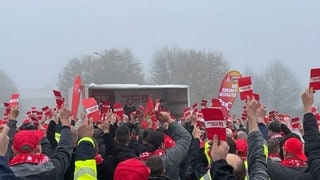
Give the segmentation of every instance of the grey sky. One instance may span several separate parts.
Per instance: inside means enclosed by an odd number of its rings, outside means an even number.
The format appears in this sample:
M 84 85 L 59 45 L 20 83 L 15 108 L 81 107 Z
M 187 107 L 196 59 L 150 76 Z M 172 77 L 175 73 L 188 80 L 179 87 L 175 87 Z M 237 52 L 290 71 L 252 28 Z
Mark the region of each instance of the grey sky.
M 223 1 L 209 0 L 200 1 L 144 0 L 112 0 L 66 0 L 44 1 L 30 0 L 26 1 L 0 1 L 0 47 L 1 51 L 0 56 L 1 67 L 17 84 L 20 89 L 48 86 L 55 86 L 57 82 L 57 75 L 69 59 L 111 48 L 130 48 L 145 66 L 149 65 L 154 51 L 165 46 L 183 48 L 191 48 L 210 51 L 221 51 L 230 62 L 232 68 L 243 72 L 246 67 L 255 68 L 257 72 L 264 70 L 266 65 L 275 59 L 280 60 L 296 73 L 299 80 L 305 84 L 308 80 L 310 67 L 320 67 L 320 1 L 308 0 L 270 0 L 266 1 L 246 0 Z

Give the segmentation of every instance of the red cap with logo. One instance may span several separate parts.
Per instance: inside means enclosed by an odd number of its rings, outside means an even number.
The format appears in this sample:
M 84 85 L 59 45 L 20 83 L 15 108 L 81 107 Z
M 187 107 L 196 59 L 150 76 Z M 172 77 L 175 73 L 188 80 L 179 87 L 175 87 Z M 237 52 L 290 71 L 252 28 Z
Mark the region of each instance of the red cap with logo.
M 44 136 L 44 132 L 40 130 L 23 130 L 17 133 L 16 133 L 13 139 L 13 149 L 19 153 L 28 153 L 36 148 L 36 147 Z

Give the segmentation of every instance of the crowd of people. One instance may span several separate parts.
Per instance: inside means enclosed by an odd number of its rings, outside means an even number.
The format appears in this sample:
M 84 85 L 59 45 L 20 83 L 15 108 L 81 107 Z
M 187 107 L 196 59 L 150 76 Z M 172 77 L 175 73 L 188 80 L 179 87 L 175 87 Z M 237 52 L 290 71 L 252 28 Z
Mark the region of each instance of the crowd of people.
M 252 97 L 247 96 L 246 105 L 247 118 L 241 126 L 226 128 L 227 140 L 220 140 L 216 134 L 210 139 L 206 136 L 205 129 L 199 126 L 197 116 L 191 115 L 183 122 L 177 120 L 165 111 L 159 112 L 157 116 L 159 122 L 155 129 L 151 120 L 147 121 L 147 128 L 140 128 L 141 119 L 133 109 L 131 101 L 126 108 L 129 112 L 120 119 L 111 110 L 100 123 L 83 115 L 79 118 L 72 117 L 68 108 L 63 106 L 36 124 L 28 119 L 24 120 L 21 126 L 17 127 L 17 122 L 19 115 L 19 106 L 11 107 L 7 122 L 0 125 L 0 180 L 56 179 L 61 180 L 81 179 L 118 180 L 173 180 L 246 179 L 305 179 L 320 179 L 320 135 L 315 117 L 312 111 L 314 96 L 312 88 L 308 88 L 300 95 L 304 107 L 303 126 L 300 134 L 293 131 L 282 121 L 275 119 L 267 123 L 264 120 L 266 113 L 261 104 Z

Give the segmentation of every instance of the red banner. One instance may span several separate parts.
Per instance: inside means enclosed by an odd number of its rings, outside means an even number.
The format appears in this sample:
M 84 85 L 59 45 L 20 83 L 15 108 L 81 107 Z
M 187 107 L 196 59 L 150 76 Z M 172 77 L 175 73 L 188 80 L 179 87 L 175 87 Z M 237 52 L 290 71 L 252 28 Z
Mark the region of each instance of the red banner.
M 230 110 L 237 95 L 239 90 L 238 85 L 238 79 L 241 78 L 241 73 L 235 70 L 231 70 L 233 71 L 228 72 L 225 76 L 221 83 L 219 91 L 218 98 L 221 102 L 221 110 L 225 118 L 227 116 Z
M 81 86 L 81 80 L 80 76 L 77 76 L 74 82 L 73 92 L 72 99 L 71 111 L 73 116 L 77 116 L 80 100 Z

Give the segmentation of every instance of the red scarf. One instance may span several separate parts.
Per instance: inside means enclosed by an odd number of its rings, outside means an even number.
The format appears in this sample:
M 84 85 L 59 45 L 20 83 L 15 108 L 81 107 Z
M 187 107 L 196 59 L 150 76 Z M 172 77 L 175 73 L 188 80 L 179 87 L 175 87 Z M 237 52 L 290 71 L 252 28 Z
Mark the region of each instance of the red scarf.
M 292 158 L 285 159 L 281 161 L 281 165 L 289 167 L 306 167 L 307 165 L 307 163 L 299 159 L 299 158 L 294 157 Z
M 25 163 L 34 164 L 38 165 L 39 164 L 47 162 L 50 160 L 46 155 L 37 153 L 35 154 L 19 154 L 15 156 L 10 160 L 9 165 L 9 166 L 13 166 L 19 164 Z
M 145 152 L 140 154 L 139 156 L 141 160 L 146 160 L 153 155 L 157 155 L 160 156 L 165 154 L 165 151 L 161 149 L 158 149 L 153 152 Z

